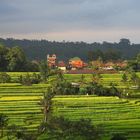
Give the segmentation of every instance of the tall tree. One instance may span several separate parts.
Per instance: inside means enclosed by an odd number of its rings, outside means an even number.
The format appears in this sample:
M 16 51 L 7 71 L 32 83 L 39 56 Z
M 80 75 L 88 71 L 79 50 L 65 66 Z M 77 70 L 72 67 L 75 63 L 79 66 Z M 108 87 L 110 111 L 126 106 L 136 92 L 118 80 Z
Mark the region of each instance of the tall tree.
M 128 81 L 128 77 L 125 72 L 122 76 L 122 82 L 125 83 Z
M 139 89 L 140 85 L 140 77 L 134 72 L 132 72 L 130 76 L 130 80 L 134 86 L 138 86 Z
M 0 71 L 6 71 L 7 70 L 7 66 L 8 62 L 7 59 L 7 55 L 9 51 L 9 49 L 0 44 Z
M 63 117 L 51 117 L 47 122 L 45 126 L 46 126 L 46 128 L 45 135 L 48 136 L 44 138 L 47 140 L 79 140 L 99 140 L 101 139 L 101 135 L 103 132 L 103 130 L 98 126 L 94 126 L 91 122 L 91 120 L 89 120 L 82 119 L 75 121 L 71 121 Z M 39 139 L 40 140 L 42 139 L 42 135 Z
M 22 49 L 18 47 L 14 47 L 12 48 L 11 48 L 7 55 L 7 58 L 9 62 L 8 66 L 8 70 L 11 71 L 24 71 L 24 69 L 26 62 L 26 58 L 24 53 Z
M 51 112 L 50 108 L 51 110 L 52 99 L 55 95 L 55 91 L 53 87 L 48 87 L 47 89 L 43 94 L 43 98 L 40 103 L 43 107 L 44 121 L 42 122 L 46 123 L 48 118 L 50 114 L 50 110 Z
M 44 60 L 40 62 L 39 68 L 41 77 L 44 82 L 46 82 L 48 78 L 50 75 L 50 69 L 48 65 L 46 60 Z

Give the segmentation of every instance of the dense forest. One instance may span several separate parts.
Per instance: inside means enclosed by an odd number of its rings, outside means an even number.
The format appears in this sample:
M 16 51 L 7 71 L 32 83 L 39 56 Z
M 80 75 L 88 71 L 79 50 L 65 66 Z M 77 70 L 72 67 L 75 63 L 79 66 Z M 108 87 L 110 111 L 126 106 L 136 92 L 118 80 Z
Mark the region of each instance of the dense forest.
M 23 39 L 25 40 L 11 39 L 13 38 L 4 39 L 0 38 L 0 43 L 8 47 L 12 48 L 10 47 L 18 46 L 22 48 L 25 52 L 26 56 L 31 60 L 36 59 L 45 59 L 47 54 L 55 54 L 57 55 L 59 60 L 67 60 L 70 58 L 77 56 L 81 58 L 86 61 L 90 60 L 95 58 L 96 60 L 96 56 L 99 52 L 99 56 L 103 55 L 113 57 L 111 56 L 118 58 L 118 57 L 124 59 L 132 59 L 136 54 L 140 52 L 140 44 L 132 44 L 129 39 L 124 39 L 126 38 L 120 39 L 121 40 L 117 43 L 113 43 L 107 42 L 100 43 L 94 42 L 95 43 L 76 42 L 64 42 L 66 41 L 61 42 L 42 40 L 29 40 Z

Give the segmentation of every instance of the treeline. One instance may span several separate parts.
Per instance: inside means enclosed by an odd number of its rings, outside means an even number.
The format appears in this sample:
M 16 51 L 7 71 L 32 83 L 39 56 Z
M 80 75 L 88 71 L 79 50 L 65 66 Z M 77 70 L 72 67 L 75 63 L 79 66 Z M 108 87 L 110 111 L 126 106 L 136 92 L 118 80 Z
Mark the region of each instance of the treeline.
M 0 71 L 3 72 L 9 71 L 10 72 L 34 72 L 39 71 L 39 65 L 41 61 L 32 61 L 28 59 L 24 51 L 21 47 L 13 47 L 9 48 L 4 46 L 5 45 L 0 45 Z M 111 50 L 104 52 L 100 50 L 95 50 L 97 51 L 92 51 L 89 53 L 89 57 L 88 62 L 95 60 L 100 59 L 104 61 L 113 60 L 120 60 L 121 58 L 121 56 L 119 52 L 117 51 Z M 128 62 L 127 69 L 131 69 L 135 71 L 140 71 L 140 53 L 137 53 L 139 54 L 135 56 L 134 59 L 129 60 Z
M 85 61 L 90 61 L 88 60 L 94 59 L 98 57 L 97 53 L 98 53 L 103 56 L 104 61 L 105 60 L 113 59 L 130 59 L 134 57 L 139 51 L 140 53 L 140 44 L 132 44 L 129 39 L 121 39 L 118 43 L 114 43 L 106 42 L 100 43 L 94 42 L 94 43 L 76 42 L 64 42 L 66 41 L 61 42 L 42 40 L 28 40 L 6 39 L 2 39 L 1 37 L 0 42 L 1 43 L 10 48 L 16 46 L 20 46 L 25 52 L 25 53 L 29 59 L 33 60 L 34 59 L 42 59 L 46 58 L 46 55 L 49 54 L 53 54 L 55 53 L 58 57 L 59 60 L 65 60 L 65 61 L 73 57 L 77 56 L 81 58 Z
M 4 72 L 5 71 L 38 71 L 38 65 L 32 62 L 27 59 L 25 54 L 23 50 L 19 47 L 15 47 L 9 48 L 2 45 L 0 45 L 0 71 Z
M 114 61 L 124 59 L 122 56 L 122 53 L 119 51 L 114 49 L 110 49 L 105 51 L 100 51 L 102 50 L 98 49 L 94 51 L 90 51 L 88 54 L 88 60 L 91 61 L 96 60 L 107 61 L 111 61 L 109 60 Z

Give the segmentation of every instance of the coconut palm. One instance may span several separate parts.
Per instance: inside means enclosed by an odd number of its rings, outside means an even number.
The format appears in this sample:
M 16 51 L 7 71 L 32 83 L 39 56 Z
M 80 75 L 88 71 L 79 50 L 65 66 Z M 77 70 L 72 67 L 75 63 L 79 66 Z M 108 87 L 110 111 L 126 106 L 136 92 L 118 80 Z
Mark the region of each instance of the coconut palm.
M 48 87 L 48 88 L 43 94 L 43 99 L 41 101 L 41 105 L 43 106 L 44 120 L 44 124 L 46 122 L 49 115 L 52 101 L 53 96 L 54 98 L 55 93 L 54 89 L 52 87 Z

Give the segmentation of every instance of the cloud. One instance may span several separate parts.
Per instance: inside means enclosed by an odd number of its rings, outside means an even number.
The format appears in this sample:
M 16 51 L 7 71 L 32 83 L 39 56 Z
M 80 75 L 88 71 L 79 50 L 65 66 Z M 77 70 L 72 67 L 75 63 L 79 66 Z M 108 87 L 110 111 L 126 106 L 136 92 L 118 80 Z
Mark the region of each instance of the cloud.
M 0 7 L 0 30 L 2 34 L 31 34 L 35 33 L 44 34 L 52 34 L 56 32 L 61 32 L 65 33 L 69 31 L 79 32 L 79 30 L 90 30 L 94 32 L 98 32 L 98 30 L 119 30 L 123 29 L 128 30 L 138 30 L 140 27 L 140 17 L 139 13 L 140 11 L 139 7 L 140 1 L 136 0 L 79 0 L 11 0 L 1 0 Z

